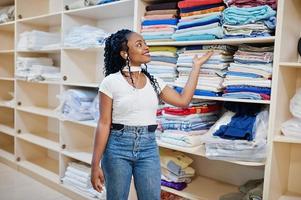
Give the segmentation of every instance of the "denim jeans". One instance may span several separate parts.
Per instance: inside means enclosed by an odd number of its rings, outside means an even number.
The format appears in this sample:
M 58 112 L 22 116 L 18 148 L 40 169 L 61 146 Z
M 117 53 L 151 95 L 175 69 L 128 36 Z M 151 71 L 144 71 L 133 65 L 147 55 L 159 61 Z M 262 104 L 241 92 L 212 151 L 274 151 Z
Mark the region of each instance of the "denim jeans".
M 132 175 L 134 178 L 134 182 L 137 194 L 139 200 L 160 200 L 161 180 L 160 161 L 158 147 L 156 141 L 154 132 L 149 132 L 146 126 L 125 126 L 120 130 L 111 130 L 105 151 L 101 163 L 105 178 L 105 184 L 107 191 L 107 200 L 127 200 L 128 198 Z

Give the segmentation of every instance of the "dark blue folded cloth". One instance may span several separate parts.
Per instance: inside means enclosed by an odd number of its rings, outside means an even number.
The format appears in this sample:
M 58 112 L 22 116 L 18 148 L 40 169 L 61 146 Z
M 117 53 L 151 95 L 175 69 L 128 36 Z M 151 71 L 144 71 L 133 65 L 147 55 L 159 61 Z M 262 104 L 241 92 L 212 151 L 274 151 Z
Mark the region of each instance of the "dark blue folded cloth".
M 180 8 L 180 12 L 183 13 L 187 13 L 197 11 L 204 10 L 217 7 L 226 5 L 223 3 L 216 3 L 218 4 L 213 4 L 205 5 L 197 6 L 185 8 Z
M 168 25 L 177 25 L 178 21 L 178 19 L 162 19 L 160 20 L 145 20 L 142 22 L 142 26 L 155 25 L 163 25 L 161 24 Z
M 218 136 L 225 139 L 230 139 L 235 140 L 235 139 L 252 141 L 254 139 L 253 128 L 255 123 L 256 117 L 256 115 L 241 115 L 237 114 L 232 117 L 231 121 L 227 125 L 223 125 L 212 135 L 217 136 Z

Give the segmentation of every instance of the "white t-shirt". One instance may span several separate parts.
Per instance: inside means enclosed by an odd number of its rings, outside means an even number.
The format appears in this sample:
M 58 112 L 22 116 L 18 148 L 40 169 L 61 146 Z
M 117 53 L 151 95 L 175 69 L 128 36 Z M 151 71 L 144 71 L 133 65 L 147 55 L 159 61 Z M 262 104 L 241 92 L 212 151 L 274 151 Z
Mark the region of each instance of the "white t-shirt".
M 132 126 L 144 126 L 149 125 L 156 124 L 156 114 L 158 106 L 158 101 L 156 93 L 154 89 L 151 84 L 150 80 L 146 77 L 147 81 L 145 86 L 140 89 L 136 89 L 130 85 L 120 71 L 116 73 L 111 74 L 104 78 L 104 79 L 100 85 L 99 91 L 105 94 L 109 97 L 113 99 L 112 123 L 116 123 L 121 124 Z M 155 77 L 160 87 L 159 91 L 161 92 L 164 88 L 166 84 L 162 79 Z

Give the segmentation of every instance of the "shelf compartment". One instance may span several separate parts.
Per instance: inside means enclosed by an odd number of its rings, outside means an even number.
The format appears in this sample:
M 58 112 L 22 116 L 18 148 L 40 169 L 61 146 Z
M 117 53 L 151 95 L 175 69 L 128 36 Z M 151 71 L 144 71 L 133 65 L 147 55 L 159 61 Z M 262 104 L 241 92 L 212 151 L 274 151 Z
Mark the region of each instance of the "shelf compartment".
M 47 32 L 52 33 L 60 33 L 61 31 L 61 14 L 55 14 L 51 15 L 43 16 L 40 17 L 27 19 L 21 20 L 18 21 L 17 32 L 16 37 L 17 35 L 17 42 L 21 41 L 20 40 L 20 35 L 25 32 L 28 31 L 32 31 L 34 30 Z M 45 51 L 45 52 L 53 50 L 60 50 L 61 46 L 61 45 L 56 46 L 56 47 L 38 50 L 34 49 L 35 50 L 27 49 L 21 49 L 18 47 L 19 43 L 17 43 L 16 48 L 18 52 L 34 52 Z
M 301 69 L 288 67 L 280 67 L 279 70 L 279 75 L 277 83 L 273 89 L 277 91 L 274 94 L 273 107 L 277 108 L 277 114 L 273 120 L 274 126 L 270 128 L 275 137 L 280 136 L 282 135 L 281 130 L 281 125 L 286 121 L 292 118 L 289 107 L 290 107 L 290 102 L 291 98 L 296 94 L 297 89 L 301 87 Z
M 89 164 L 91 163 L 93 149 L 93 145 L 95 128 L 89 127 L 74 123 L 66 121 L 65 121 L 61 123 L 61 136 L 60 134 L 61 143 L 63 150 L 62 152 L 63 154 Z
M 301 2 L 297 0 L 291 0 L 293 1 L 286 2 L 282 4 L 283 6 L 284 11 L 282 11 L 282 18 L 280 18 L 280 27 L 276 27 L 280 30 L 278 34 L 279 42 L 280 46 L 279 51 L 280 62 L 296 62 L 301 61 L 299 56 L 297 50 L 298 41 L 301 35 L 301 27 L 297 24 L 300 24 L 301 14 Z
M 38 174 L 42 176 L 55 182 L 59 182 L 59 155 L 58 153 L 29 142 L 25 141 L 21 139 L 17 138 L 17 143 L 16 147 L 18 164 L 22 167 L 26 168 L 26 169 Z
M 6 157 L 6 158 L 10 158 L 14 157 L 15 150 L 14 149 L 14 137 L 10 135 L 8 135 L 0 131 L 0 156 L 2 156 L 2 155 Z
M 278 200 L 301 200 L 301 195 L 296 195 L 289 193 L 286 194 L 281 196 Z
M 59 147 L 59 120 L 54 118 L 50 118 L 43 116 L 32 114 L 26 112 L 18 111 L 16 114 L 16 128 L 18 135 L 18 137 L 28 141 L 42 146 L 47 148 L 58 152 L 60 148 Z
M 236 186 L 220 182 L 215 180 L 200 176 L 199 176 L 195 178 L 194 178 L 190 184 L 188 184 L 187 188 L 181 191 L 178 191 L 174 189 L 162 186 L 161 189 L 183 197 L 186 198 L 193 200 L 218 200 L 221 195 L 228 193 L 234 192 L 238 192 L 238 188 Z
M 276 142 L 278 143 L 273 143 L 273 151 L 271 157 L 271 165 L 270 174 L 271 172 L 269 188 L 267 188 L 269 195 L 269 199 L 279 199 L 282 195 L 282 199 L 291 199 L 289 198 L 285 198 L 285 194 L 292 193 L 297 195 L 301 198 L 301 170 L 300 172 L 301 164 L 301 145 L 299 144 L 280 143 Z
M 103 51 L 97 52 L 88 52 L 77 50 L 63 50 L 62 53 L 62 69 L 63 84 L 70 85 L 77 85 L 98 86 L 101 81 L 104 77 L 101 65 L 100 63 L 102 63 L 101 58 L 103 58 Z
M 122 0 L 120 1 L 102 4 L 90 7 L 85 7 L 80 9 L 68 10 L 63 13 L 67 14 L 83 17 L 96 20 L 101 20 L 111 18 L 118 18 L 125 17 L 133 15 L 134 11 L 134 1 L 132 0 Z M 67 4 L 73 0 L 65 0 L 63 5 L 69 5 Z M 114 10 L 114 12 L 111 11 Z
M 15 4 L 15 0 L 3 0 L 0 2 L 0 6 L 7 6 L 14 5 Z
M 1 46 L 0 47 L 0 51 L 9 50 L 13 50 L 15 46 L 14 39 L 15 28 L 14 23 L 8 23 L 10 24 L 0 25 L 0 42 Z
M 15 104 L 13 103 L 14 97 L 14 82 L 12 81 L 4 80 L 0 80 L 0 104 L 5 105 L 12 106 Z
M 61 178 L 65 176 L 64 175 L 68 166 L 68 163 L 71 162 L 80 162 L 80 160 L 76 159 L 73 158 L 68 156 L 62 155 L 60 157 L 60 176 Z M 95 200 L 95 198 L 92 198 L 87 195 L 86 195 L 81 191 L 77 189 L 76 188 L 69 185 L 63 184 L 61 184 L 61 186 L 67 189 L 72 191 L 73 192 L 77 195 L 84 199 Z
M 269 37 L 255 38 L 245 38 L 225 39 L 208 40 L 190 41 L 171 41 L 153 42 L 147 41 L 147 45 L 150 46 L 181 46 L 198 45 L 203 44 L 201 45 L 218 44 L 227 44 L 238 45 L 244 43 L 273 43 L 275 39 L 274 35 Z
M 166 143 L 163 142 L 159 140 L 157 140 L 158 147 L 159 146 L 168 149 L 176 150 L 182 152 L 203 157 L 206 157 L 205 150 L 205 146 L 203 145 L 198 146 L 189 148 L 185 147 L 182 147 Z M 253 166 L 255 167 L 260 166 L 264 166 L 265 164 L 265 162 L 253 162 L 235 161 L 230 161 L 224 160 L 226 161 L 219 160 L 219 162 L 226 162 L 233 163 L 238 165 L 249 166 Z
M 88 25 L 100 28 L 101 29 L 108 33 L 113 33 L 121 29 L 121 28 L 133 30 L 133 8 L 131 9 L 126 9 L 123 7 L 123 11 L 119 12 L 115 12 L 113 13 L 109 8 L 107 11 L 107 9 L 103 12 L 98 10 L 98 9 L 102 7 L 97 7 L 95 11 L 93 7 L 85 10 L 86 11 L 80 12 L 70 11 L 65 13 L 63 16 L 63 23 L 64 27 L 63 34 L 64 39 L 68 34 L 72 28 L 84 25 Z M 113 18 L 103 18 L 101 17 L 104 12 L 105 12 L 105 13 L 109 12 L 111 14 L 116 16 Z M 134 2 L 130 1 L 124 1 L 125 3 L 128 2 L 131 4 Z M 121 1 L 120 2 L 116 2 L 116 5 L 122 4 Z M 118 13 L 121 15 L 123 16 L 118 16 Z M 65 48 L 69 48 L 68 46 L 64 47 Z M 87 12 L 91 14 L 89 14 L 85 13 Z M 97 65 L 100 66 L 101 68 L 101 65 Z
M 14 109 L 4 107 L 0 107 L 0 127 L 3 127 L 0 129 L 6 130 L 10 130 L 14 129 Z
M 0 77 L 3 78 L 13 78 L 14 76 L 14 54 L 0 54 Z
M 36 0 L 26 0 L 28 1 L 20 0 L 16 0 L 17 8 L 16 12 L 18 19 L 22 19 L 26 18 L 35 17 L 42 15 L 49 15 L 53 13 L 61 12 L 62 10 L 62 0 L 42 0 L 44 1 Z
M 52 115 L 53 117 L 55 108 L 59 105 L 59 99 L 55 96 L 60 93 L 60 86 L 58 85 L 53 85 L 41 84 L 32 82 L 20 81 L 15 82 L 17 83 L 16 89 L 17 91 L 17 95 L 16 99 L 18 107 L 24 106 L 25 111 L 26 107 L 30 109 L 33 108 L 37 108 L 30 111 L 33 113 L 37 113 L 41 112 L 41 116 L 43 113 L 43 111 L 47 111 L 47 114 Z

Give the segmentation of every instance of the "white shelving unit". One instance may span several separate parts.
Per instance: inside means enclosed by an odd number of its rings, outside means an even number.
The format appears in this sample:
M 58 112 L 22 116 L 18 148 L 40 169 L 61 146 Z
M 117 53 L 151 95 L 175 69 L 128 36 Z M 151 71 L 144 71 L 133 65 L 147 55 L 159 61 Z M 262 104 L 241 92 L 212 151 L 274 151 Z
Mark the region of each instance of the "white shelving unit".
M 84 25 L 92 25 L 111 33 L 123 28 L 133 29 L 140 32 L 140 21 L 145 11 L 145 7 L 148 3 L 141 0 L 124 0 L 95 6 L 72 10 L 64 10 L 64 7 L 73 0 L 3 0 L 0 5 L 16 4 L 16 21 L 0 24 L 0 161 L 15 165 L 22 171 L 42 182 L 68 195 L 73 199 L 91 199 L 71 187 L 61 183 L 60 179 L 64 174 L 69 162 L 74 161 L 80 161 L 90 165 L 92 154 L 92 147 L 96 122 L 92 121 L 74 121 L 61 119 L 56 110 L 59 100 L 56 96 L 71 88 L 79 88 L 97 91 L 98 85 L 104 77 L 102 69 L 103 61 L 104 47 L 82 49 L 74 47 L 65 47 L 63 43 L 57 49 L 37 50 L 16 50 L 21 33 L 25 31 L 38 30 L 52 32 L 61 32 L 61 42 L 73 27 Z M 182 47 L 180 46 L 207 44 L 229 44 L 236 45 L 244 43 L 268 43 L 275 42 L 275 53 L 273 79 L 272 101 L 233 99 L 218 97 L 193 97 L 200 99 L 263 104 L 270 107 L 269 152 L 267 162 L 236 162 L 209 160 L 205 157 L 204 145 L 193 148 L 182 148 L 157 141 L 160 148 L 174 149 L 189 154 L 194 160 L 193 166 L 196 170 L 197 175 L 185 190 L 177 191 L 163 186 L 162 189 L 190 199 L 215 200 L 221 195 L 238 190 L 237 186 L 250 179 L 265 177 L 264 188 L 264 200 L 278 200 L 301 199 L 301 179 L 300 164 L 301 140 L 286 138 L 280 133 L 280 124 L 291 117 L 288 107 L 290 99 L 301 85 L 301 61 L 296 52 L 295 47 L 301 32 L 300 26 L 301 14 L 301 2 L 297 0 L 288 1 L 278 0 L 278 6 L 277 33 L 275 37 L 238 39 L 228 39 L 180 42 L 148 42 L 148 46 L 159 46 L 164 45 Z M 54 82 L 31 82 L 15 79 L 15 69 L 17 57 L 48 57 L 54 59 L 54 65 L 60 68 L 61 80 Z M 136 199 L 132 192 L 131 199 Z
M 291 118 L 292 118 L 289 107 L 290 103 L 290 100 L 301 86 L 301 59 L 297 52 L 297 47 L 298 41 L 301 36 L 301 27 L 294 24 L 300 24 L 301 20 L 301 1 L 295 0 L 290 1 L 278 1 L 278 24 L 275 43 L 275 57 L 273 76 L 274 79 L 271 103 L 269 138 L 270 151 L 267 163 L 265 176 L 264 197 L 265 199 L 280 200 L 301 200 L 301 140 L 284 136 L 281 132 L 281 124 Z

